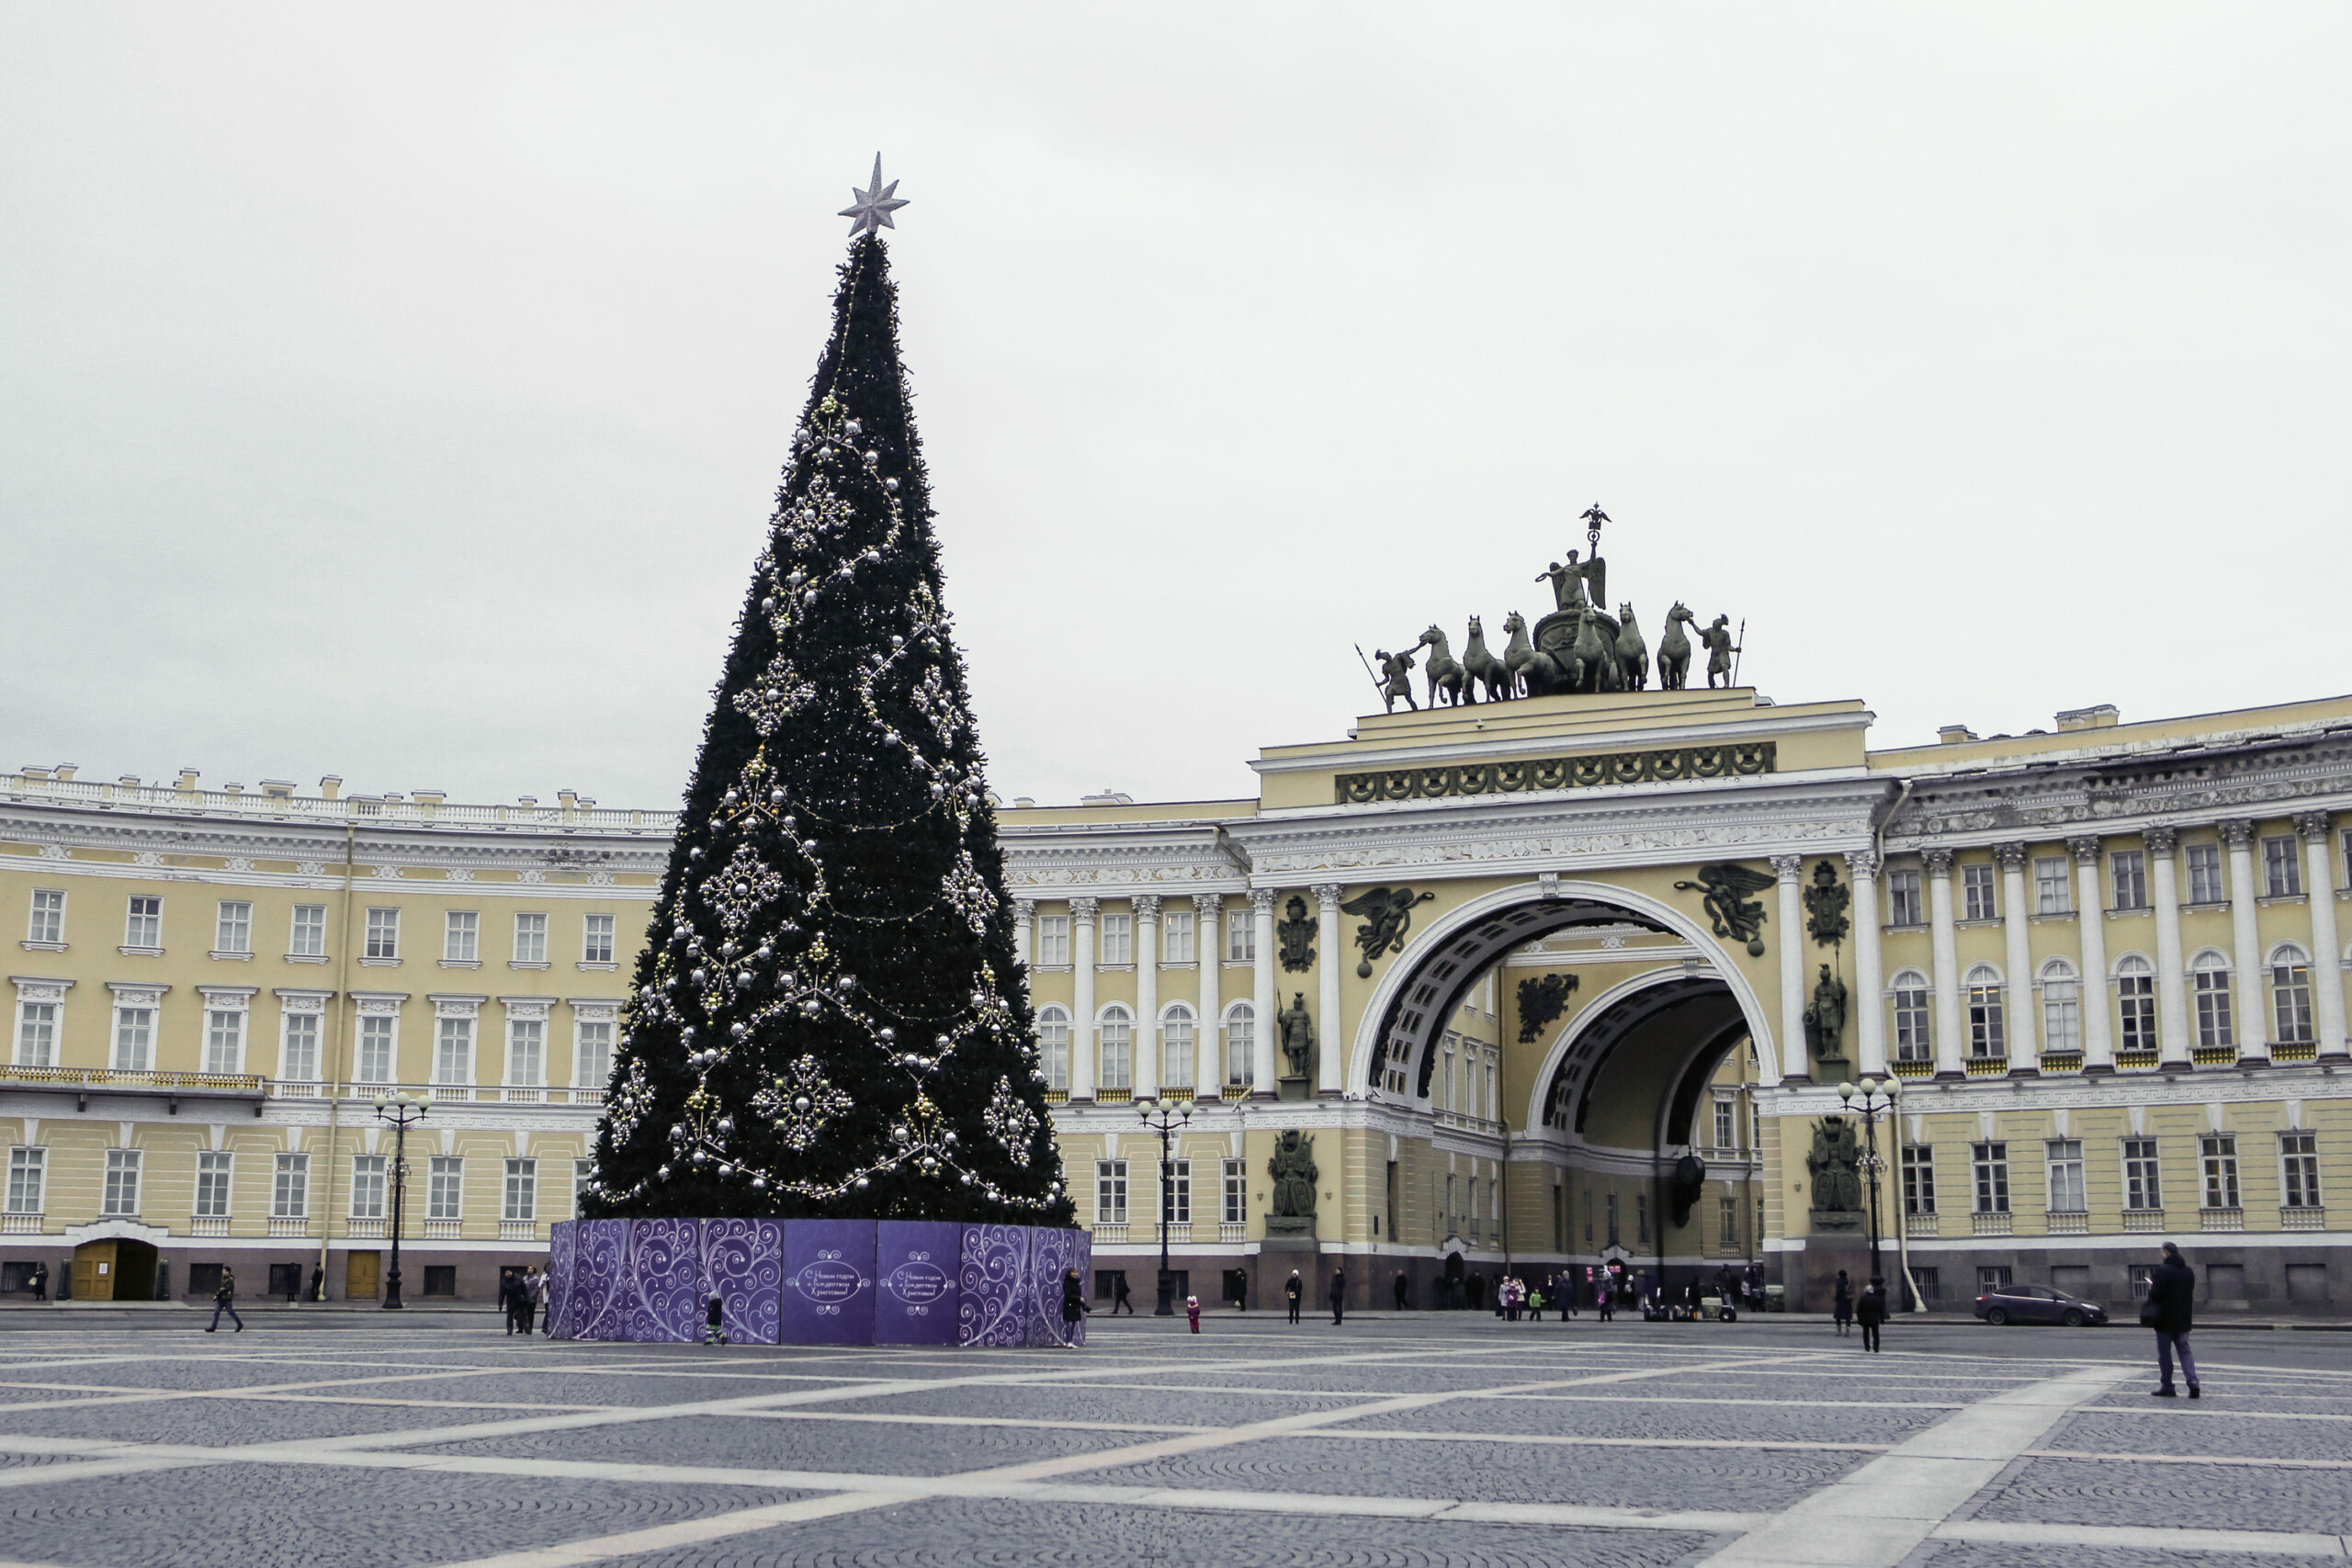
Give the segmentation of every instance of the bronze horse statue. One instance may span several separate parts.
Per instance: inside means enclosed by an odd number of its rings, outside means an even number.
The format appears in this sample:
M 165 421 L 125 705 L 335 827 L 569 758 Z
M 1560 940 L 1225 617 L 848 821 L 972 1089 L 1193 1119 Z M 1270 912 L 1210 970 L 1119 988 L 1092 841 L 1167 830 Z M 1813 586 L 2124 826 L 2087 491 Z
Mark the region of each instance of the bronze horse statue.
M 1457 705 L 1476 702 L 1476 694 L 1468 672 L 1452 655 L 1445 634 L 1433 623 L 1423 633 L 1416 645 L 1431 648 L 1424 671 L 1428 687 L 1427 703 L 1432 710 L 1439 705 L 1439 694 L 1443 691 L 1449 703 Z
M 1473 615 L 1467 623 L 1467 640 L 1462 661 L 1471 679 L 1485 683 L 1487 700 L 1491 703 L 1502 701 L 1517 694 L 1517 678 L 1506 663 L 1488 650 L 1485 641 L 1481 617 Z
M 1645 687 L 1648 674 L 1646 645 L 1635 621 L 1634 606 L 1628 602 L 1620 606 L 1622 625 L 1614 646 L 1614 655 L 1621 672 L 1622 690 L 1639 691 Z
M 1693 649 L 1682 628 L 1695 621 L 1695 615 L 1681 602 L 1677 601 L 1668 614 L 1668 628 L 1657 652 L 1657 666 L 1661 690 L 1684 690 Z

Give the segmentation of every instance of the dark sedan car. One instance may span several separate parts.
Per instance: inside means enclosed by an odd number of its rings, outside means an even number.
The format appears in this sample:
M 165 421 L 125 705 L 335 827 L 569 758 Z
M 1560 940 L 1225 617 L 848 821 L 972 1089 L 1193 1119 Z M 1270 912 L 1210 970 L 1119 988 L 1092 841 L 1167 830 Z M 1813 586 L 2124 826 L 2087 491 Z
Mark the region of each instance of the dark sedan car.
M 2108 1323 L 2108 1314 L 2102 1306 L 2046 1287 L 2021 1284 L 2004 1286 L 1977 1297 L 1974 1306 L 1975 1316 L 1991 1325 L 2001 1325 L 2011 1323 L 2055 1323 L 2068 1326 L 2098 1325 Z

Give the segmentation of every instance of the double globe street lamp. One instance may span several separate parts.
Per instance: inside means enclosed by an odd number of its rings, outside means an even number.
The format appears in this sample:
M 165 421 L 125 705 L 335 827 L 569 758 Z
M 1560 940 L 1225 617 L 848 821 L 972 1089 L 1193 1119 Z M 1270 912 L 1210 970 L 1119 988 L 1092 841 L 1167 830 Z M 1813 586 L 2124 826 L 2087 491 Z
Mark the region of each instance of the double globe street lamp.
M 402 1309 L 401 1257 L 400 1253 L 406 1168 L 404 1154 L 405 1134 L 409 1126 L 427 1114 L 427 1103 L 422 1097 L 401 1091 L 375 1096 L 373 1102 L 377 1118 L 396 1127 L 396 1143 L 391 1175 L 390 1258 L 382 1308 L 388 1310 Z
M 1159 1225 L 1160 1252 L 1155 1316 L 1173 1316 L 1173 1279 L 1170 1260 L 1170 1235 L 1173 1208 L 1173 1147 L 1175 1138 L 1197 1109 L 1194 1100 L 1188 1099 L 1182 1100 L 1153 1100 L 1141 1102 L 1136 1109 L 1147 1130 L 1156 1133 L 1161 1143 Z
M 1901 1081 L 1891 1077 L 1883 1080 L 1866 1077 L 1858 1084 L 1841 1081 L 1837 1090 L 1847 1111 L 1860 1116 L 1865 1125 L 1865 1148 L 1859 1163 L 1867 1184 L 1871 1278 L 1872 1284 L 1883 1287 L 1881 1250 L 1880 1183 L 1884 1162 L 1878 1149 L 1874 1127 L 1880 1115 L 1893 1117 L 1902 1091 Z

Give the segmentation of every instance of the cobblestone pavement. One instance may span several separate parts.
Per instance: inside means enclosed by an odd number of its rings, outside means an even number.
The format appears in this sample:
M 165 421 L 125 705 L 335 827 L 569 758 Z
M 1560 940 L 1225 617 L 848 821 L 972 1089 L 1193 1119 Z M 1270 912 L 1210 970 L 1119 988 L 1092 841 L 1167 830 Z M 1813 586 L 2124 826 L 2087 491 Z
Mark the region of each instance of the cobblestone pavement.
M 1212 1316 L 1203 1336 L 1152 1319 L 1100 1323 L 1084 1353 L 612 1346 L 507 1338 L 489 1317 L 435 1316 L 312 1329 L 293 1314 L 242 1337 L 28 1313 L 0 1324 L 0 1566 L 334 1563 L 368 1568 L 732 1568 L 1032 1564 L 1460 1565 L 1878 1564 L 1884 1568 L 2119 1568 L 2156 1559 L 2223 1565 L 2352 1555 L 2352 1335 L 2214 1333 L 2199 1336 L 2207 1398 L 2156 1402 L 2142 1334 L 1904 1326 L 1882 1357 L 1811 1324 L 1508 1325 L 1468 1314 L 1372 1317 L 1344 1326 Z

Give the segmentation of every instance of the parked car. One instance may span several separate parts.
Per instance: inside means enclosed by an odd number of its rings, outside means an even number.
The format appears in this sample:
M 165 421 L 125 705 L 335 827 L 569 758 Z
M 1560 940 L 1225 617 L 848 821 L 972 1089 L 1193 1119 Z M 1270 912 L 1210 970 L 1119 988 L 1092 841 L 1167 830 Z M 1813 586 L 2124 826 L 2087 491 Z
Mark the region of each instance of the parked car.
M 1973 1314 L 1984 1322 L 1996 1326 L 2011 1323 L 2056 1323 L 2067 1326 L 2103 1325 L 2109 1320 L 2103 1306 L 2047 1287 L 2019 1284 L 2004 1286 L 1977 1297 Z

